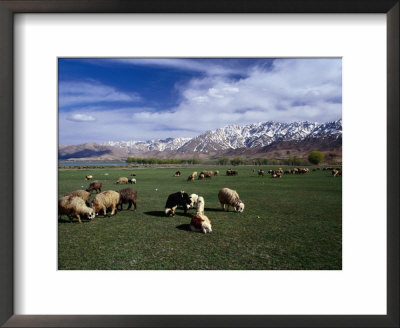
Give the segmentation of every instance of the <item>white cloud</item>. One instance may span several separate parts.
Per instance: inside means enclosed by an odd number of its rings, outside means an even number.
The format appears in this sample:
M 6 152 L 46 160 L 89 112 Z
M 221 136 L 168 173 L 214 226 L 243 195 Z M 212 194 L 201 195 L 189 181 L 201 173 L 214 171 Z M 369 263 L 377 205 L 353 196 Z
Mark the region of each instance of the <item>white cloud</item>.
M 59 106 L 81 105 L 83 104 L 105 102 L 136 102 L 141 100 L 141 97 L 135 93 L 128 93 L 119 91 L 113 87 L 109 86 L 91 80 L 89 81 L 79 81 L 75 82 L 71 81 L 59 83 Z
M 239 70 L 234 68 L 216 64 L 215 62 L 211 63 L 210 61 L 202 61 L 201 59 L 173 58 L 170 59 L 166 58 L 147 58 L 133 59 L 127 58 L 129 59 L 110 59 L 107 61 L 117 62 L 117 63 L 134 65 L 149 66 L 167 67 L 176 69 L 180 70 L 200 72 L 211 76 L 216 75 L 243 74 L 243 70 Z M 97 65 L 101 62 L 97 61 Z
M 108 110 L 78 111 L 74 114 L 83 112 L 90 116 L 96 117 L 96 124 L 89 122 L 80 123 L 81 129 L 77 129 L 71 125 L 76 124 L 60 114 L 60 129 L 63 133 L 59 138 L 79 138 L 69 131 L 81 134 L 80 140 L 104 141 L 111 140 L 142 140 L 171 137 L 192 137 L 211 129 L 216 129 L 231 124 L 243 125 L 251 123 L 271 120 L 284 122 L 305 121 L 327 122 L 342 118 L 342 106 L 341 59 L 286 59 L 284 60 L 275 60 L 273 66 L 268 69 L 261 67 L 254 67 L 245 78 L 231 79 L 225 76 L 215 75 L 202 78 L 194 78 L 184 85 L 180 84 L 176 87 L 181 100 L 177 106 L 160 111 L 147 107 L 116 110 Z
M 178 106 L 167 112 L 142 112 L 133 114 L 134 121 L 148 124 L 152 123 L 156 126 L 167 122 L 171 128 L 185 126 L 191 126 L 193 130 L 203 131 L 220 127 L 230 124 L 244 124 L 270 120 L 288 122 L 303 120 L 322 122 L 332 121 L 341 118 L 342 107 L 341 102 L 342 91 L 341 80 L 341 61 L 337 59 L 286 59 L 275 61 L 271 69 L 267 70 L 258 67 L 254 68 L 247 77 L 237 80 L 230 80 L 224 77 L 216 76 L 193 79 L 186 85 L 179 87 L 183 100 Z
M 85 114 L 75 113 L 77 114 L 73 114 L 67 118 L 68 120 L 78 122 L 91 122 L 96 120 L 96 118 L 94 116 Z

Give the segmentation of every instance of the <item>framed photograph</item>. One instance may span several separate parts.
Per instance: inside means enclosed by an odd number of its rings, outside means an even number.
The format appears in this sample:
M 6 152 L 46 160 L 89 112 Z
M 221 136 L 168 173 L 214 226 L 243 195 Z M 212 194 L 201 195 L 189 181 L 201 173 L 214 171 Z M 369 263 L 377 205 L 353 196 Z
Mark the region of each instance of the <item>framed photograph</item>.
M 399 326 L 398 260 L 399 122 L 398 81 L 399 1 L 353 1 L 345 4 L 335 1 L 301 2 L 290 0 L 264 3 L 234 1 L 211 3 L 104 1 L 80 3 L 65 1 L 0 1 L 0 43 L 2 128 L 1 191 L 4 217 L 0 222 L 1 263 L 0 278 L 0 323 L 6 327 L 17 326 L 213 326 L 393 326 Z

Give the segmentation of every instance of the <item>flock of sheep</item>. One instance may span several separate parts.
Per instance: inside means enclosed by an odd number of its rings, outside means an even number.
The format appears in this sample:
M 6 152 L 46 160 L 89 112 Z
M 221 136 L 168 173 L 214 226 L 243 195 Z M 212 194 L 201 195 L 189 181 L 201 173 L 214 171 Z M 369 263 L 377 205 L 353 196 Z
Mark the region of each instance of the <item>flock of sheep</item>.
M 219 171 L 218 170 L 214 171 L 210 171 L 204 170 L 198 175 L 197 171 L 195 171 L 190 175 L 188 176 L 187 181 L 194 181 L 197 176 L 198 176 L 198 180 L 209 179 L 213 176 L 217 176 L 219 175 Z M 177 171 L 174 176 L 179 176 L 181 175 L 180 171 Z
M 111 216 L 115 214 L 118 209 L 122 210 L 122 204 L 128 204 L 128 210 L 134 205 L 135 211 L 137 207 L 136 202 L 137 196 L 137 192 L 131 188 L 125 188 L 118 191 L 109 190 L 107 191 L 101 192 L 102 184 L 100 181 L 95 181 L 90 183 L 90 184 L 86 190 L 78 190 L 67 193 L 58 201 L 58 209 L 59 219 L 63 215 L 68 216 L 71 222 L 75 216 L 80 224 L 81 222 L 81 216 L 90 220 L 103 211 L 105 217 L 107 210 L 111 210 Z M 119 178 L 116 183 L 136 183 L 136 179 Z M 90 198 L 93 191 L 97 192 L 92 202 L 90 202 Z M 89 181 L 93 178 L 90 174 L 84 178 Z
M 204 197 L 194 194 L 190 195 L 184 191 L 180 191 L 169 195 L 165 207 L 165 214 L 168 216 L 174 216 L 177 208 L 181 206 L 186 214 L 189 209 L 196 207 L 196 214 L 193 215 L 190 224 L 191 231 L 196 231 L 206 233 L 212 232 L 212 224 L 208 217 L 204 213 L 205 204 Z M 243 212 L 244 208 L 244 203 L 241 201 L 237 192 L 228 188 L 222 188 L 218 194 L 218 198 L 223 210 L 229 211 L 229 206 L 232 206 L 236 212 Z
M 111 216 L 115 215 L 117 211 L 122 209 L 122 204 L 128 204 L 128 210 L 133 206 L 136 211 L 137 192 L 131 188 L 125 188 L 118 191 L 109 190 L 101 192 L 102 184 L 100 181 L 92 181 L 86 190 L 78 190 L 67 193 L 58 201 L 58 209 L 59 219 L 63 215 L 67 215 L 72 223 L 74 217 L 82 224 L 81 216 L 91 220 L 101 213 L 105 216 L 109 209 Z M 177 208 L 182 207 L 185 213 L 192 208 L 196 208 L 196 214 L 193 215 L 190 224 L 191 230 L 206 233 L 212 232 L 212 223 L 204 213 L 205 202 L 204 197 L 193 194 L 189 195 L 183 191 L 179 191 L 168 196 L 165 208 L 165 214 L 168 216 L 174 216 Z M 218 194 L 218 198 L 223 210 L 229 211 L 229 206 L 232 206 L 236 212 L 243 212 L 245 204 L 241 201 L 237 192 L 228 188 L 222 188 Z M 125 177 L 119 177 L 115 184 L 136 183 L 136 179 L 129 179 Z M 200 176 L 215 176 L 220 173 L 217 171 L 202 171 Z M 91 192 L 96 192 L 94 199 L 90 202 Z M 90 180 L 94 177 L 88 174 L 84 180 Z M 198 172 L 193 172 L 191 177 L 196 177 Z M 179 170 L 174 176 L 180 176 Z
M 116 191 L 112 190 L 102 191 L 102 183 L 99 181 L 92 181 L 86 190 L 78 190 L 67 193 L 59 200 L 58 207 L 59 218 L 63 215 L 67 215 L 72 223 L 74 216 L 82 224 L 81 217 L 84 217 L 90 220 L 94 218 L 102 212 L 105 217 L 108 210 L 111 216 L 116 214 L 117 211 L 122 209 L 123 204 L 128 204 L 128 210 L 133 206 L 136 211 L 137 191 L 131 188 L 126 188 Z M 168 196 L 165 208 L 165 215 L 170 216 L 174 216 L 177 208 L 182 206 L 185 215 L 190 208 L 196 208 L 196 214 L 193 215 L 190 224 L 191 230 L 206 233 L 212 232 L 212 224 L 208 217 L 204 215 L 204 208 L 205 204 L 204 197 L 193 194 L 190 195 L 183 191 L 179 191 Z M 244 204 L 240 199 L 238 193 L 234 190 L 227 188 L 222 188 L 218 194 L 218 199 L 223 210 L 229 210 L 229 206 L 233 207 L 234 211 L 239 212 L 243 212 L 244 208 Z M 283 174 L 305 174 L 311 171 L 307 168 L 299 168 L 289 169 L 285 171 L 281 168 L 268 171 L 272 178 L 281 178 Z M 219 175 L 219 171 L 208 171 L 204 170 L 199 174 L 195 171 L 189 176 L 187 181 L 193 181 L 196 177 L 200 180 Z M 119 177 L 115 184 L 136 184 L 136 178 Z M 340 168 L 323 168 L 323 170 L 331 170 L 333 176 L 341 176 L 342 172 Z M 233 176 L 238 175 L 238 170 L 227 169 L 226 176 Z M 256 172 L 260 176 L 264 176 L 265 171 L 261 169 Z M 91 192 L 96 192 L 94 199 L 90 202 Z M 89 180 L 93 179 L 93 175 L 87 175 L 84 180 Z M 181 176 L 181 172 L 177 171 L 173 176 Z M 130 176 L 137 176 L 133 172 Z M 257 171 L 253 168 L 254 173 Z M 318 168 L 312 170 L 320 170 Z

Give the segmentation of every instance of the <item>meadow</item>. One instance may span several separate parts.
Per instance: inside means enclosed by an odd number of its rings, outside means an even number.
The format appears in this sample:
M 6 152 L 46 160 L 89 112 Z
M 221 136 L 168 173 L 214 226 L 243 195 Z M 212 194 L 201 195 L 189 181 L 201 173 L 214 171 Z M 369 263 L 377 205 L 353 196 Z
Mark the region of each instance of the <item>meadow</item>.
M 332 177 L 330 171 L 312 171 L 303 175 L 285 175 L 279 179 L 273 179 L 267 174 L 262 178 L 251 170 L 261 168 L 254 166 L 237 166 L 233 169 L 240 171 L 238 176 L 225 176 L 227 166 L 195 166 L 160 168 L 162 167 L 83 169 L 59 169 L 59 198 L 67 192 L 88 187 L 90 182 L 83 180 L 88 173 L 103 183 L 102 191 L 131 187 L 138 192 L 137 211 L 126 210 L 127 205 L 113 217 L 98 216 L 91 221 L 85 220 L 80 225 L 76 219 L 71 224 L 66 216 L 58 220 L 58 269 L 63 270 L 342 270 L 342 177 Z M 174 217 L 165 217 L 164 208 L 168 195 L 181 190 L 203 196 L 205 200 L 205 213 L 213 223 L 213 233 L 205 234 L 190 231 L 189 222 L 196 209 L 192 209 L 185 215 L 182 209 L 178 208 Z M 226 212 L 222 211 L 217 195 L 219 190 L 225 186 L 237 191 L 245 205 L 244 213 Z M 185 181 L 193 171 L 204 170 L 220 170 L 220 175 L 206 180 Z M 117 177 L 130 177 L 131 172 L 136 172 L 137 185 L 116 185 Z M 172 177 L 176 170 L 183 172 L 181 177 Z M 260 166 L 267 171 L 278 166 Z

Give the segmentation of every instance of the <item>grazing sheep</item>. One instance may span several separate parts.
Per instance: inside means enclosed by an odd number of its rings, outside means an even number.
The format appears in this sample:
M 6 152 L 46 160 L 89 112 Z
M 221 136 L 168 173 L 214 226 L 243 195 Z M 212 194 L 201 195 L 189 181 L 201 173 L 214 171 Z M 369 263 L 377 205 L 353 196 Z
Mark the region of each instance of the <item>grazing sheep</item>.
M 128 181 L 130 184 L 136 184 L 136 180 L 137 179 L 133 178 Z
M 309 169 L 307 168 L 295 168 L 294 171 L 295 169 L 295 174 L 305 174 L 309 172 Z
M 264 172 L 265 174 L 264 170 L 260 169 L 259 171 L 258 169 L 258 176 L 264 176 Z
M 86 217 L 90 220 L 94 218 L 95 214 L 92 208 L 86 206 L 85 201 L 81 197 L 77 196 L 64 196 L 59 200 L 58 207 L 58 214 L 60 219 L 62 215 L 67 215 L 72 223 L 72 221 L 74 216 L 77 218 L 79 223 L 82 223 L 80 216 Z
M 136 191 L 131 188 L 125 188 L 120 190 L 117 192 L 121 195 L 120 196 L 119 202 L 117 206 L 117 211 L 120 207 L 121 212 L 123 208 L 123 204 L 129 204 L 127 210 L 128 210 L 132 207 L 132 203 L 134 206 L 134 210 L 138 209 L 137 208 L 136 202 L 137 198 L 137 191 Z
M 201 196 L 199 196 L 197 200 L 197 214 L 199 214 L 204 215 L 204 211 L 205 203 L 204 198 Z
M 64 196 L 77 196 L 83 199 L 88 206 L 89 204 L 91 193 L 84 190 L 75 190 L 77 191 L 70 192 L 65 194 Z
M 280 178 L 283 176 L 279 173 L 275 173 L 270 176 L 273 178 Z
M 206 178 L 210 179 L 211 178 L 213 174 L 212 175 L 212 171 L 209 172 L 208 171 L 205 175 L 205 179 Z
M 212 224 L 208 217 L 202 214 L 197 213 L 193 216 L 191 220 L 190 227 L 192 231 L 201 232 L 205 233 L 204 234 L 213 232 L 212 231 Z
M 196 194 L 192 194 L 190 195 L 189 196 L 190 200 L 191 198 L 190 208 L 194 208 L 195 204 L 197 204 L 197 203 L 199 196 Z
M 97 216 L 102 209 L 103 211 L 104 216 L 106 216 L 106 213 L 107 209 L 111 208 L 111 216 L 114 215 L 117 209 L 117 205 L 119 204 L 120 198 L 120 194 L 115 191 L 109 190 L 100 193 L 96 195 L 92 203 L 92 207 Z
M 238 171 L 236 170 L 232 170 L 231 173 L 232 176 L 238 175 Z
M 126 177 L 120 177 L 116 182 L 116 184 L 127 184 L 128 182 L 128 178 Z
M 191 201 L 189 195 L 183 191 L 180 191 L 169 195 L 165 206 L 165 214 L 168 216 L 173 216 L 175 215 L 175 211 L 178 206 L 182 206 L 184 210 L 185 215 L 186 214 L 189 207 L 190 207 Z
M 230 169 L 229 168 L 226 172 L 227 177 L 228 176 L 231 176 L 232 174 L 232 170 Z
M 203 180 L 205 177 L 206 176 L 202 173 L 201 173 L 198 178 L 198 180 Z
M 241 201 L 237 192 L 228 188 L 223 188 L 219 191 L 218 195 L 219 203 L 220 201 L 223 210 L 225 210 L 225 205 L 227 205 L 227 211 L 229 211 L 229 206 L 233 207 L 235 211 L 239 212 L 243 212 L 244 208 L 244 203 Z
M 332 170 L 332 176 L 336 177 L 337 176 L 341 176 L 342 175 L 342 171 L 336 170 Z
M 215 171 L 214 172 L 214 176 L 218 176 L 219 175 L 219 171 L 217 170 Z
M 202 172 L 201 170 L 201 174 L 205 175 L 209 172 L 207 170 L 203 170 Z
M 97 192 L 95 193 L 100 192 L 101 192 L 102 184 L 100 181 L 95 181 L 91 183 L 90 183 L 89 187 L 85 190 L 90 193 L 95 190 Z
M 176 171 L 174 175 L 176 177 L 177 177 L 181 176 L 181 172 L 180 171 Z
M 195 176 L 191 175 L 187 178 L 187 181 L 194 181 L 194 177 Z
M 94 177 L 92 175 L 86 175 L 85 180 L 90 180 Z
M 195 171 L 190 175 L 194 178 L 196 178 L 198 174 L 197 171 Z

